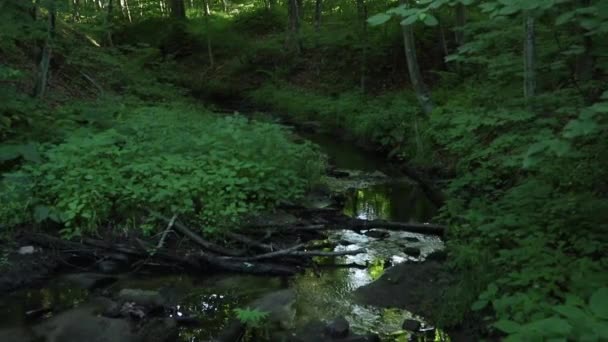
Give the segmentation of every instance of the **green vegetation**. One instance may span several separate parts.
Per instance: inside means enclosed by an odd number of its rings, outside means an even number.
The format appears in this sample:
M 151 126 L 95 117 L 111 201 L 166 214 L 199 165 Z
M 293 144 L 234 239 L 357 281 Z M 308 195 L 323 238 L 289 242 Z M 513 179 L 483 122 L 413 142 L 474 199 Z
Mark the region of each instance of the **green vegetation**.
M 211 113 L 213 108 L 245 103 L 300 123 L 317 121 L 325 131 L 336 132 L 372 147 L 399 162 L 405 161 L 432 176 L 450 178 L 445 189 L 448 198 L 437 219 L 449 224 L 449 265 L 462 281 L 447 293 L 433 320 L 446 328 L 470 320 L 484 323 L 488 334 L 504 334 L 517 341 L 571 340 L 600 341 L 608 339 L 607 307 L 608 189 L 608 74 L 608 2 L 599 0 L 487 0 L 352 1 L 338 0 L 235 1 L 225 5 L 202 0 L 74 1 L 3 1 L 0 7 L 0 170 L 4 173 L 0 196 L 0 227 L 16 229 L 32 225 L 60 230 L 69 238 L 111 226 L 150 228 L 141 212 L 148 208 L 168 214 L 182 214 L 211 232 L 237 226 L 242 215 L 273 208 L 277 203 L 295 200 L 317 181 L 324 165 L 314 147 L 291 140 L 289 132 L 271 123 Z M 192 94 L 203 104 L 193 104 Z

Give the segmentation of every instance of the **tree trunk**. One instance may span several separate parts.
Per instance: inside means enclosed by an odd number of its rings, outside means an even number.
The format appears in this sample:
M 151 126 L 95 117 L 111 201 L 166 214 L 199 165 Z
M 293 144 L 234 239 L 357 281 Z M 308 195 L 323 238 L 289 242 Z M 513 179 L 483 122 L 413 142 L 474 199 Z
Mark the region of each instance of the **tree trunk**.
M 319 33 L 320 29 L 322 14 L 322 0 L 315 0 L 315 9 L 314 24 L 315 32 Z
M 209 0 L 203 0 L 203 6 L 204 14 L 205 16 L 209 16 L 211 12 L 210 9 L 210 7 Z
M 171 16 L 176 19 L 181 20 L 185 20 L 186 18 L 185 8 L 184 4 L 184 0 L 172 0 L 170 1 L 171 9 Z
M 411 25 L 402 25 L 402 29 L 405 52 L 407 63 L 410 81 L 425 115 L 431 113 L 434 108 L 434 104 L 431 99 L 429 91 L 422 78 L 417 58 L 415 46 L 415 41 Z
M 443 60 L 445 61 L 445 56 L 446 58 L 449 54 L 449 49 L 446 37 L 442 19 L 441 18 L 438 13 L 436 15 L 438 19 L 439 23 L 439 33 L 440 37 L 439 37 L 441 45 L 441 46 L 444 56 Z
M 77 22 L 80 21 L 80 0 L 73 0 L 72 4 L 73 6 L 73 20 Z
M 361 60 L 360 89 L 362 93 L 366 93 L 366 84 L 367 62 L 367 21 L 366 23 L 367 15 L 367 10 L 365 0 L 357 0 L 357 10 L 360 23 L 361 50 Z
M 129 4 L 128 0 L 120 0 L 123 1 L 123 6 L 122 6 L 126 13 L 126 16 L 129 22 L 132 23 L 132 18 Z
M 33 96 L 41 99 L 45 96 L 49 77 L 50 64 L 52 53 L 52 42 L 55 32 L 56 11 L 55 0 L 51 0 L 48 11 L 48 18 L 47 35 L 41 55 Z
M 587 35 L 588 31 L 579 27 L 579 33 L 578 35 L 582 37 L 584 50 L 583 53 L 577 56 L 576 65 L 576 75 L 577 81 L 582 82 L 586 82 L 592 79 L 593 75 L 593 71 L 595 62 L 592 53 L 593 45 L 592 36 Z M 591 0 L 581 0 L 578 7 L 583 8 L 591 6 Z
M 39 4 L 40 0 L 35 0 L 32 6 L 31 10 L 31 14 L 32 18 L 34 21 L 38 20 L 39 10 Z
M 112 25 L 113 5 L 113 0 L 107 0 L 107 12 L 105 20 L 105 24 L 107 32 L 107 42 L 109 46 L 113 46 L 112 31 Z
M 229 7 L 228 0 L 222 0 L 223 5 L 223 9 L 225 13 L 228 13 L 229 8 L 227 7 Z
M 205 23 L 207 31 L 207 45 L 208 55 L 210 66 L 212 69 L 214 66 L 214 57 L 212 48 L 211 37 L 211 25 L 209 24 L 210 10 L 209 4 L 209 0 L 203 0 L 204 2 L 204 9 Z
M 531 105 L 536 91 L 535 59 L 536 52 L 535 37 L 535 17 L 527 10 L 524 14 L 524 30 L 525 34 L 524 43 L 524 96 L 529 105 Z
M 462 46 L 465 42 L 464 27 L 466 23 L 466 7 L 462 3 L 456 4 L 455 11 L 456 26 L 455 29 L 455 40 L 458 47 Z
M 287 39 L 286 44 L 289 49 L 294 48 L 298 54 L 301 53 L 302 48 L 301 43 L 299 37 L 300 21 L 299 12 L 298 13 L 299 7 L 297 0 L 287 0 L 288 10 L 288 28 Z

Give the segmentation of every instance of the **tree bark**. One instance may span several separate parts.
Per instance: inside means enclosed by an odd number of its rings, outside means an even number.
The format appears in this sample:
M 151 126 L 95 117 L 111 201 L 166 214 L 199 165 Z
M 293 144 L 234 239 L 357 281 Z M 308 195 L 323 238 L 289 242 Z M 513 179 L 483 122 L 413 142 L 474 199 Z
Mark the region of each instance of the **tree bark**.
M 72 4 L 73 8 L 73 20 L 77 22 L 80 21 L 80 0 L 73 0 Z
M 360 89 L 362 93 L 366 93 L 366 85 L 367 63 L 367 47 L 368 43 L 367 38 L 367 21 L 366 23 L 367 15 L 367 10 L 365 0 L 357 0 L 357 10 L 360 22 L 361 51 L 361 62 Z
M 209 0 L 203 0 L 204 4 L 204 12 L 206 29 L 207 29 L 206 35 L 207 49 L 210 67 L 213 68 L 214 66 L 214 57 L 212 48 L 211 35 L 211 28 L 210 21 L 209 16 L 210 18 L 210 13 Z
M 455 13 L 456 25 L 454 35 L 455 33 L 455 40 L 458 47 L 462 46 L 465 42 L 464 26 L 466 25 L 466 8 L 464 4 L 460 3 L 455 6 Z
M 582 37 L 584 50 L 582 54 L 578 55 L 576 61 L 576 75 L 577 81 L 582 82 L 586 82 L 592 79 L 593 75 L 593 71 L 595 62 L 594 58 L 592 54 L 593 45 L 593 41 L 591 36 L 587 35 L 588 31 L 582 28 L 578 28 L 579 33 L 578 35 Z M 578 7 L 583 8 L 587 7 L 591 5 L 591 0 L 581 0 Z
M 109 46 L 113 46 L 112 29 L 112 25 L 113 5 L 113 0 L 107 0 L 107 11 L 105 20 L 105 24 L 107 32 L 107 41 Z
M 525 34 L 524 43 L 524 96 L 529 106 L 531 106 L 536 92 L 536 77 L 535 62 L 536 54 L 535 31 L 535 19 L 532 13 L 525 11 L 524 14 L 524 30 Z
M 434 104 L 431 99 L 429 91 L 422 78 L 417 58 L 414 35 L 411 25 L 402 25 L 402 29 L 405 52 L 407 63 L 410 81 L 415 92 L 417 98 L 425 114 L 431 113 L 434 108 Z
M 321 24 L 322 14 L 322 4 L 323 6 L 322 0 L 315 0 L 315 7 L 314 24 L 315 32 L 319 33 Z
M 45 96 L 49 77 L 49 72 L 52 55 L 52 44 L 55 33 L 56 9 L 55 0 L 51 0 L 48 11 L 48 15 L 47 34 L 42 52 L 38 69 L 38 73 L 35 84 L 33 95 L 41 100 Z
M 132 17 L 130 8 L 129 4 L 129 0 L 120 0 L 123 1 L 123 8 L 126 12 L 126 15 L 129 22 L 132 23 Z
M 171 14 L 173 18 L 180 20 L 185 20 L 186 18 L 185 8 L 184 4 L 184 0 L 171 0 L 170 5 L 171 3 Z
M 295 49 L 298 54 L 301 53 L 302 48 L 299 36 L 300 24 L 299 4 L 297 0 L 287 0 L 288 12 L 288 28 L 287 39 L 286 44 L 289 49 Z

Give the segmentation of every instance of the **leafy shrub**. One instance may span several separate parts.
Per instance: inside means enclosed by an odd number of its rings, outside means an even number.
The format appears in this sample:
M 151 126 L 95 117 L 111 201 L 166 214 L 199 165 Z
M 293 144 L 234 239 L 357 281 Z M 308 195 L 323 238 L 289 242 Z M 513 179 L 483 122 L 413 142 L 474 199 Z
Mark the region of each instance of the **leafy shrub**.
M 137 217 L 138 212 L 145 208 L 165 212 L 176 213 L 195 219 L 209 231 L 238 224 L 239 216 L 271 207 L 282 201 L 290 201 L 303 195 L 309 185 L 316 181 L 323 167 L 322 160 L 310 144 L 294 144 L 289 140 L 284 129 L 272 124 L 251 122 L 241 117 L 218 117 L 183 106 L 173 109 L 158 107 L 146 107 L 135 110 L 132 117 L 113 129 L 93 134 L 86 130 L 76 133 L 64 143 L 45 148 L 43 163 L 26 165 L 21 173 L 32 178 L 32 193 L 36 200 L 29 206 L 38 221 L 49 219 L 65 223 L 68 235 L 92 231 L 101 225 L 113 221 L 118 224 L 124 224 Z
M 269 9 L 262 7 L 258 7 L 238 14 L 234 19 L 233 25 L 235 29 L 241 32 L 246 32 L 256 34 L 265 34 L 273 32 L 279 32 L 285 29 L 286 21 L 286 14 L 283 9 L 275 5 L 273 9 Z

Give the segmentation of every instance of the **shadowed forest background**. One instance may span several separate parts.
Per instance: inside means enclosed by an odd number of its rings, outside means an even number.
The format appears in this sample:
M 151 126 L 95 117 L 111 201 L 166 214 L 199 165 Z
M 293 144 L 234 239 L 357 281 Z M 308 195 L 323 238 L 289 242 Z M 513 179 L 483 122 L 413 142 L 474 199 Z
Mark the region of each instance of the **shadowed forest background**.
M 448 255 L 444 268 L 458 280 L 438 297 L 441 303 L 428 318 L 440 328 L 475 325 L 480 335 L 517 341 L 607 341 L 608 333 L 608 0 L 396 0 L 0 0 L 0 232 L 3 242 L 0 267 L 9 267 L 8 251 L 13 237 L 25 231 L 42 231 L 71 241 L 135 231 L 145 237 L 163 232 L 167 225 L 148 211 L 171 217 L 177 215 L 209 239 L 221 240 L 229 232 L 238 232 L 244 217 L 295 202 L 322 185 L 328 162 L 316 145 L 293 137 L 277 120 L 321 131 L 361 146 L 405 169 L 409 176 L 429 186 L 429 196 L 440 208 L 433 221 L 449 227 L 445 237 Z

